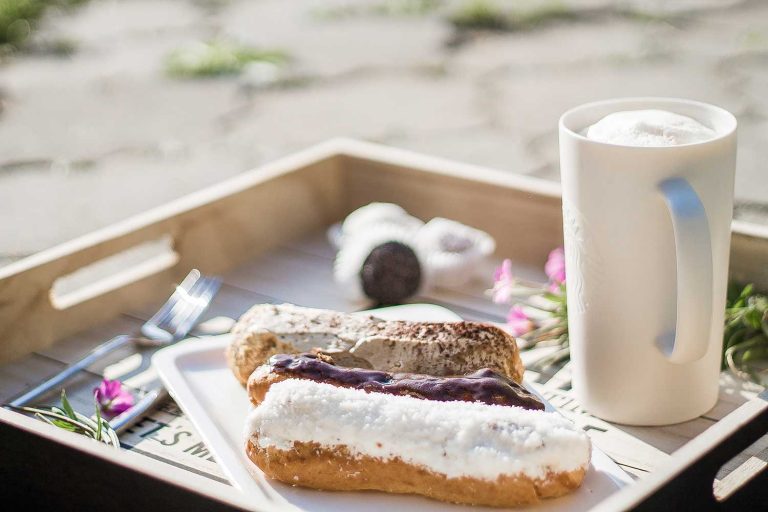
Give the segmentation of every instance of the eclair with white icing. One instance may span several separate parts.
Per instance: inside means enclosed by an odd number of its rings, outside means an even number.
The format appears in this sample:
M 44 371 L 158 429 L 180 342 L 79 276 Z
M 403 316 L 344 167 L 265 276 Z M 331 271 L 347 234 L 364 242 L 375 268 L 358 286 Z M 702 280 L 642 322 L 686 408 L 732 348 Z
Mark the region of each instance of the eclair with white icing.
M 588 436 L 563 417 L 555 413 L 470 402 L 441 402 L 334 386 L 309 380 L 289 379 L 272 385 L 260 405 L 250 413 L 246 427 L 246 451 L 249 458 L 268 476 L 288 484 L 327 490 L 376 490 L 395 493 L 413 493 L 448 502 L 503 507 L 537 503 L 541 499 L 565 495 L 580 486 L 590 462 L 591 446 Z

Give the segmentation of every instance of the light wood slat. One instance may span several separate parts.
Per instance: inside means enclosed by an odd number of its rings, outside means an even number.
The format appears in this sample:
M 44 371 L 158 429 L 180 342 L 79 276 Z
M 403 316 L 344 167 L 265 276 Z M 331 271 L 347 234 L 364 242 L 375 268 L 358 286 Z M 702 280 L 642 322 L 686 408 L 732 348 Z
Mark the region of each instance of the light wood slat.
M 768 449 L 760 454 L 762 456 L 756 456 L 750 457 L 739 466 L 727 474 L 721 479 L 715 480 L 714 489 L 715 496 L 721 499 L 725 498 L 729 496 L 746 482 L 755 477 L 768 468 Z
M 223 316 L 235 319 L 239 318 L 251 305 L 259 303 L 269 303 L 279 301 L 276 298 L 251 291 L 223 282 L 219 291 L 210 305 L 200 318 L 199 323 L 201 323 L 219 316 Z M 145 307 L 131 311 L 130 316 L 142 322 L 147 321 L 157 310 Z
M 755 384 L 744 380 L 733 375 L 730 372 L 726 371 L 720 374 L 719 382 L 720 386 L 718 403 L 712 409 L 703 415 L 703 417 L 718 421 L 736 409 L 756 396 L 762 389 Z
M 657 469 L 668 461 L 669 455 L 650 444 L 628 434 L 624 431 L 596 418 L 585 415 L 579 415 L 566 412 L 564 414 L 578 426 L 587 432 L 597 447 L 618 463 L 630 466 L 640 471 L 651 472 Z
M 278 301 L 290 302 L 301 306 L 332 309 L 343 311 L 351 311 L 361 307 L 345 299 L 341 291 L 334 283 L 332 266 L 326 260 L 291 249 L 280 248 L 261 256 L 225 275 L 225 281 L 239 288 L 275 298 Z
M 768 434 L 751 445 L 737 456 L 732 459 L 724 465 L 721 471 L 725 474 L 735 469 L 740 466 L 749 459 L 754 458 L 758 458 L 764 461 L 768 461 Z
M 214 300 L 208 309 L 202 316 L 200 320 L 202 322 L 220 316 L 228 317 L 233 319 L 237 319 L 253 305 L 260 303 L 271 303 L 276 302 L 280 299 L 266 295 L 243 289 L 224 282 Z
M 572 374 L 571 367 L 571 363 L 570 361 L 558 369 L 546 382 L 546 386 L 551 389 L 570 389 L 571 387 Z
M 0 366 L 0 403 L 6 403 L 37 385 L 45 379 L 64 369 L 65 365 L 52 359 L 35 354 L 31 354 L 13 363 Z
M 120 316 L 106 323 L 78 334 L 66 338 L 49 347 L 42 349 L 38 353 L 46 357 L 60 361 L 68 365 L 72 364 L 84 357 L 95 347 L 118 335 L 131 334 L 137 334 L 141 325 L 141 321 L 125 316 Z M 133 345 L 127 345 L 126 347 L 119 349 L 93 365 L 88 369 L 96 373 L 101 373 L 105 367 L 130 355 L 135 352 Z
M 336 255 L 336 250 L 329 241 L 327 235 L 327 228 L 323 228 L 313 231 L 305 236 L 287 241 L 280 246 L 282 247 L 305 253 L 332 262 Z
M 768 433 L 723 465 L 718 472 L 715 484 L 715 494 L 720 497 L 728 496 L 734 489 L 757 473 L 765 470 L 768 465 Z
M 644 427 L 621 425 L 615 425 L 620 429 L 636 438 L 648 443 L 658 448 L 666 453 L 672 454 L 693 438 L 699 435 L 714 424 L 714 422 L 703 418 L 697 418 L 690 421 L 674 425 L 658 427 Z

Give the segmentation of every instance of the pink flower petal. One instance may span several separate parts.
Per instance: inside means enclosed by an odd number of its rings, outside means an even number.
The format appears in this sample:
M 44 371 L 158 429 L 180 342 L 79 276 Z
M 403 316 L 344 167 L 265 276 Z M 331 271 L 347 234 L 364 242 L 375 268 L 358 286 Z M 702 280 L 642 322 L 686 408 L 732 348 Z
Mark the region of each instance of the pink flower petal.
M 529 332 L 535 327 L 532 321 L 528 316 L 520 305 L 515 305 L 510 310 L 507 317 L 507 328 L 513 336 L 520 336 Z
M 133 395 L 122 387 L 122 383 L 118 380 L 114 380 L 104 379 L 97 388 L 94 389 L 94 396 L 98 403 L 102 412 L 108 415 L 115 415 L 120 414 L 134 405 L 134 399 Z
M 514 277 L 512 271 L 512 264 L 510 259 L 505 259 L 499 267 L 495 270 L 494 275 L 494 282 L 499 282 L 514 281 Z
M 559 284 L 565 282 L 566 275 L 564 251 L 562 247 L 558 247 L 550 252 L 545 267 L 545 272 L 551 282 Z
M 511 298 L 512 294 L 512 286 L 505 284 L 497 284 L 493 290 L 493 302 L 499 304 L 503 304 L 508 303 Z
M 509 302 L 516 282 L 515 278 L 512 272 L 512 265 L 511 260 L 505 259 L 499 267 L 495 270 L 494 275 L 493 300 L 496 303 L 501 304 Z
M 563 283 L 552 282 L 547 286 L 548 291 L 554 294 L 558 294 L 558 295 L 562 293 L 562 288 Z
M 124 394 L 116 398 L 110 403 L 109 412 L 115 415 L 119 414 L 131 408 L 134 404 L 134 397 L 128 393 L 124 393 Z

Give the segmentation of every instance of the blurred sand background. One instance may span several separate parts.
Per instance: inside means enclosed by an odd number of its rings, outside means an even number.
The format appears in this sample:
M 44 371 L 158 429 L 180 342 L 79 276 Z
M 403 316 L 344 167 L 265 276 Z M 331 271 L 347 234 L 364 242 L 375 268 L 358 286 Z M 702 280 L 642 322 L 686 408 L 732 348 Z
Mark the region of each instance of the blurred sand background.
M 0 68 L 0 264 L 7 263 L 217 182 L 258 165 L 332 137 L 349 136 L 551 180 L 559 178 L 556 122 L 563 110 L 587 101 L 629 95 L 679 96 L 715 103 L 735 112 L 740 121 L 736 216 L 749 221 L 768 222 L 768 2 L 741 0 L 636 1 L 574 0 L 564 1 L 384 0 L 72 0 L 55 2 L 30 23 L 13 25 L 16 41 L 4 46 Z M 0 0 L 0 18 L 10 3 L 29 0 Z

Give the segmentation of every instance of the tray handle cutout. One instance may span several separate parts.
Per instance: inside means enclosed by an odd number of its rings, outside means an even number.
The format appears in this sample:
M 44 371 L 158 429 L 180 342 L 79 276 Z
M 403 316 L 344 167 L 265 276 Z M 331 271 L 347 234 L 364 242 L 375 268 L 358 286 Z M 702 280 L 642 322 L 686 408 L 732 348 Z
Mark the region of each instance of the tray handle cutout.
M 178 263 L 180 256 L 174 249 L 174 240 L 169 234 L 156 239 L 144 242 L 84 266 L 55 280 L 51 286 L 50 295 L 51 305 L 58 310 L 64 310 L 170 268 Z

